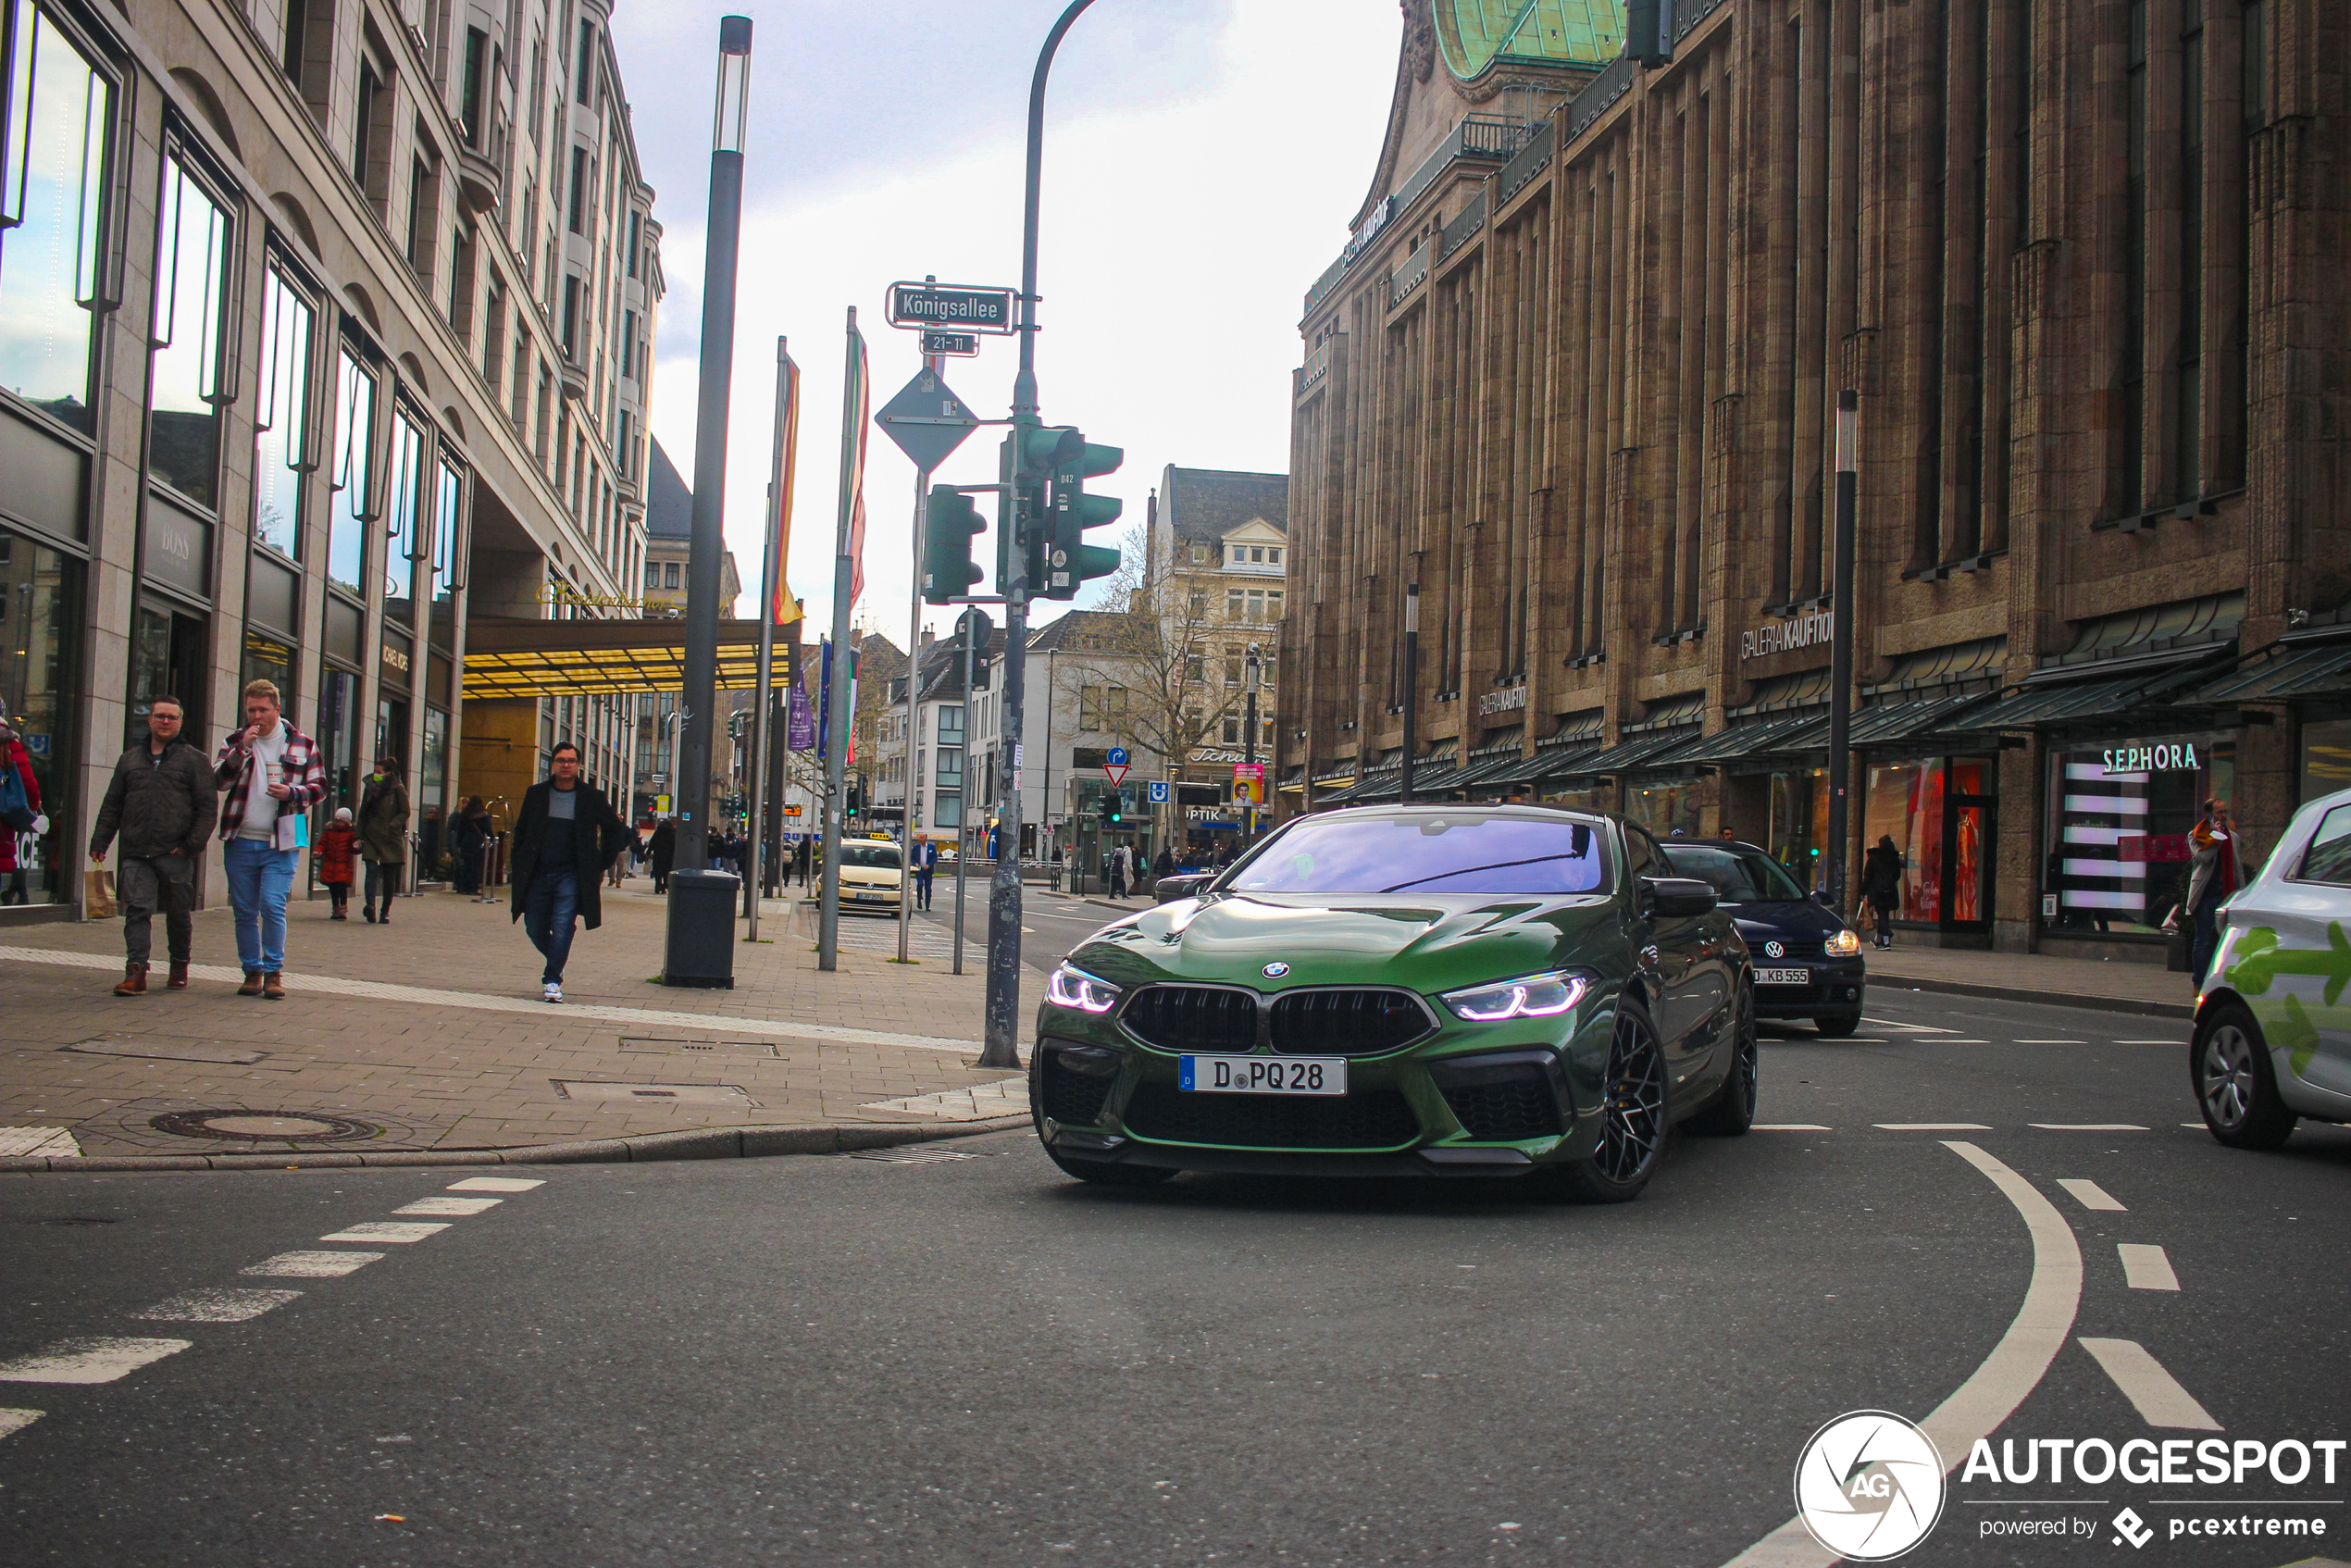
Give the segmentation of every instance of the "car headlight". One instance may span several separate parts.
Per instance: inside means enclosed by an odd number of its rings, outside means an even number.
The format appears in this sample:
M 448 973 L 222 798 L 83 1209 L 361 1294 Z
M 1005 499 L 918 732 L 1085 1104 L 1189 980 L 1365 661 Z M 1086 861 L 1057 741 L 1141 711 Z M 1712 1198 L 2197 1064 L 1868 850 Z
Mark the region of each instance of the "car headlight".
M 1047 999 L 1052 1004 L 1097 1014 L 1109 1012 L 1116 1005 L 1121 994 L 1120 989 L 1092 975 L 1063 964 L 1051 971 L 1047 981 Z
M 1558 970 L 1442 994 L 1441 999 L 1459 1018 L 1478 1022 L 1494 1022 L 1518 1017 L 1555 1016 L 1568 1012 L 1582 999 L 1591 985 L 1587 976 Z
M 1843 957 L 1856 955 L 1860 950 L 1860 941 L 1857 933 L 1848 927 L 1833 933 L 1825 941 L 1824 950 L 1829 956 Z

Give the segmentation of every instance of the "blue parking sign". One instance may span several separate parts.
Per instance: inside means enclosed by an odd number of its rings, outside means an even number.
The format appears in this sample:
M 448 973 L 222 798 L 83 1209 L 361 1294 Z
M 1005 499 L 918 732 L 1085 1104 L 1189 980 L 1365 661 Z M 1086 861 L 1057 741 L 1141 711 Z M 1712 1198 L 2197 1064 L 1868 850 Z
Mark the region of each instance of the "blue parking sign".
M 1152 804 L 1166 804 L 1170 799 L 1170 785 L 1167 780 L 1149 781 L 1149 802 Z

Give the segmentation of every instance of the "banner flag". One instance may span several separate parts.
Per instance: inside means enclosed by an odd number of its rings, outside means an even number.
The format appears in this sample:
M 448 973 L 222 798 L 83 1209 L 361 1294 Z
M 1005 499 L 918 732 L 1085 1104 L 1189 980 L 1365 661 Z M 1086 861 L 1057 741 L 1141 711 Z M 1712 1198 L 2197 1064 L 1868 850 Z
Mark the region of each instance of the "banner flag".
M 777 536 L 774 554 L 776 569 L 769 611 L 772 624 L 781 627 L 800 618 L 797 604 L 788 585 L 788 568 L 797 459 L 797 442 L 801 392 L 801 370 L 788 354 L 784 360 L 785 374 L 784 386 L 785 406 L 781 413 L 781 471 L 775 508 Z

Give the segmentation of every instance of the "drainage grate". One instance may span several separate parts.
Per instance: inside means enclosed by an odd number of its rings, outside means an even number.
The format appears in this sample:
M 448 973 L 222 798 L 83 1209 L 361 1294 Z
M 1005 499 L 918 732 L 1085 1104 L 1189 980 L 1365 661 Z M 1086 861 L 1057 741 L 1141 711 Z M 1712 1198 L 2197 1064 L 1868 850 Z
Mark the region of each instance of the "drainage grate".
M 918 1145 L 913 1145 L 852 1152 L 852 1158 L 900 1164 L 918 1164 L 980 1158 L 974 1154 Z
M 635 1083 L 551 1079 L 562 1096 L 570 1101 L 608 1104 L 681 1104 L 719 1105 L 742 1109 L 758 1109 L 758 1103 L 740 1086 L 715 1084 Z
M 675 1053 L 777 1056 L 777 1047 L 770 1042 L 705 1039 L 674 1039 L 642 1037 L 622 1037 L 618 1044 L 621 1052 L 665 1054 Z

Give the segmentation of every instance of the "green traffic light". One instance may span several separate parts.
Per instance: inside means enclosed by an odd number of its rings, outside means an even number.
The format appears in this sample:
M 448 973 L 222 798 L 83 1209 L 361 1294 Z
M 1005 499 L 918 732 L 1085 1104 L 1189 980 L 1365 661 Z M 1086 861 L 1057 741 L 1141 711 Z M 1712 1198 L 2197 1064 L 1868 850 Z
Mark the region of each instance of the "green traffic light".
M 1042 589 L 1042 596 L 1059 600 L 1074 599 L 1083 582 L 1115 572 L 1122 562 L 1116 548 L 1087 544 L 1085 531 L 1115 523 L 1123 514 L 1123 503 L 1113 497 L 1086 494 L 1084 480 L 1115 471 L 1125 460 L 1122 448 L 1087 442 L 1081 432 L 1073 429 L 1063 431 L 1053 453 L 1051 503 L 1050 576 Z

